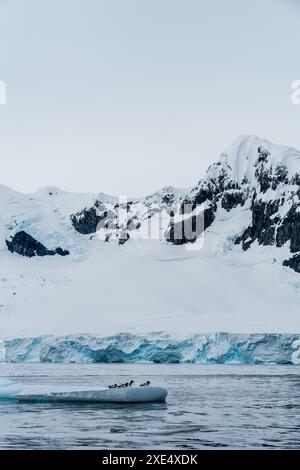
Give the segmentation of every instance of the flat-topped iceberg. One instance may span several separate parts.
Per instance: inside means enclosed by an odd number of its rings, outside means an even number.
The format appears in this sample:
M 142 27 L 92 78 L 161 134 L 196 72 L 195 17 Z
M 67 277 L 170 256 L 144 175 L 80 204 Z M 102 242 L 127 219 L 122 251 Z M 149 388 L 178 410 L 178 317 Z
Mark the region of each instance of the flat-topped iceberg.
M 16 338 L 2 341 L 0 355 L 2 362 L 9 363 L 158 363 L 188 363 L 211 364 L 300 364 L 300 334 L 244 334 L 222 333 L 198 334 L 182 338 L 176 338 L 167 334 L 157 333 L 145 335 L 134 335 L 125 333 L 106 337 L 87 335 L 74 335 L 57 337 L 53 336 L 44 336 L 32 338 Z
M 168 393 L 166 389 L 162 387 L 155 387 L 151 386 L 143 387 L 131 387 L 112 389 L 105 387 L 80 387 L 70 386 L 26 385 L 3 381 L 0 381 L 0 400 L 10 401 L 31 402 L 86 402 L 109 403 L 142 403 L 165 402 Z

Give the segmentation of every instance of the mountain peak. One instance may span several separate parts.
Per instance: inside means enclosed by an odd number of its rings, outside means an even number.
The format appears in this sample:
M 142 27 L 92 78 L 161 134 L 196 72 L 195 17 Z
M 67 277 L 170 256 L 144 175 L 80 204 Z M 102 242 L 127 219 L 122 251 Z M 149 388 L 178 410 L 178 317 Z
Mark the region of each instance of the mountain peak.
M 102 193 L 96 194 L 82 194 L 63 191 L 55 186 L 46 186 L 29 195 L 23 195 L 0 185 L 1 216 L 5 229 L 1 232 L 13 240 L 16 235 L 16 250 L 19 239 L 26 240 L 25 235 L 29 235 L 46 247 L 48 251 L 55 251 L 57 247 L 61 247 L 71 253 L 87 249 L 88 238 L 94 239 L 96 234 L 107 242 L 115 240 L 123 244 L 131 240 L 143 239 L 149 232 L 150 223 L 158 237 L 177 245 L 196 241 L 200 233 L 192 233 L 192 239 L 184 235 L 177 237 L 175 228 L 182 224 L 181 215 L 187 216 L 185 220 L 195 221 L 201 211 L 205 215 L 203 228 L 209 240 L 211 232 L 218 233 L 219 245 L 228 246 L 227 233 L 230 226 L 231 249 L 240 244 L 244 252 L 256 244 L 266 246 L 273 246 L 277 257 L 278 248 L 283 248 L 297 258 L 289 260 L 281 259 L 296 270 L 300 270 L 300 209 L 300 152 L 292 147 L 276 145 L 255 135 L 243 135 L 235 139 L 222 153 L 218 160 L 209 167 L 206 174 L 192 190 L 176 188 L 169 185 L 152 194 L 142 198 L 129 198 L 126 205 L 116 197 Z M 125 206 L 128 219 L 121 222 L 118 218 Z M 19 232 L 25 232 L 24 236 L 18 238 Z M 90 237 L 81 238 L 82 234 Z
M 232 171 L 232 176 L 236 182 L 241 182 L 245 176 L 248 180 L 252 180 L 256 171 L 257 163 L 265 159 L 266 166 L 273 169 L 280 165 L 284 165 L 287 169 L 289 177 L 300 171 L 300 152 L 294 148 L 281 145 L 277 145 L 267 140 L 254 135 L 243 135 L 235 139 L 222 153 L 219 160 L 219 163 L 228 165 Z
M 33 195 L 37 197 L 54 196 L 65 193 L 66 191 L 63 190 L 56 186 L 47 186 L 49 185 L 41 187 L 38 190 L 33 193 L 29 194 L 32 195 Z

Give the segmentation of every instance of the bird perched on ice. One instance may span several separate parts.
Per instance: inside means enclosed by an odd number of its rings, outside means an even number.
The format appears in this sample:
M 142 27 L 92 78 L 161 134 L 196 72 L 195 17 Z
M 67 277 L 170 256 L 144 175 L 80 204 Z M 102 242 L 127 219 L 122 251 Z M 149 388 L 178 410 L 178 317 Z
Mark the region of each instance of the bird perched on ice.
M 140 385 L 141 387 L 148 386 L 150 385 L 150 381 L 148 379 L 148 381 Z
M 108 385 L 110 386 L 107 388 L 112 389 L 116 388 L 119 386 L 116 384 L 112 385 Z
M 118 388 L 124 388 L 131 387 L 134 383 L 134 382 L 132 379 L 131 381 L 123 384 L 118 385 L 118 384 L 110 385 L 107 387 L 111 389 Z

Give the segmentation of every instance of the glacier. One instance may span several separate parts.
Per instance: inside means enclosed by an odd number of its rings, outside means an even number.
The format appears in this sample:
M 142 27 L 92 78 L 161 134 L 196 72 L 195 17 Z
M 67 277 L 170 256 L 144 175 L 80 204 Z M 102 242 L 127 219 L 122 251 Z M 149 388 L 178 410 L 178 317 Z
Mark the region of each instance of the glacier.
M 5 340 L 0 343 L 0 360 L 4 363 L 124 363 L 159 363 L 232 364 L 300 364 L 300 334 L 239 334 L 220 332 L 221 333 L 199 334 L 182 338 L 174 337 L 168 334 L 154 333 L 146 336 L 123 333 L 106 337 L 89 335 L 49 336 L 43 336 L 32 338 L 18 338 Z
M 225 331 L 233 334 L 278 333 L 298 334 L 300 330 L 299 300 L 300 292 L 300 152 L 294 148 L 279 146 L 255 136 L 242 136 L 235 140 L 208 169 L 206 173 L 193 188 L 180 189 L 168 186 L 151 195 L 120 202 L 118 198 L 100 193 L 70 193 L 55 187 L 45 187 L 32 194 L 23 194 L 0 184 L 0 338 L 37 338 L 45 336 L 79 335 L 83 332 L 93 337 L 107 337 L 125 331 L 141 337 L 155 331 L 192 338 L 194 334 Z M 166 357 L 175 361 L 186 360 L 182 348 L 171 341 L 167 350 L 152 352 L 153 339 L 146 348 L 147 354 Z M 125 361 L 123 348 L 97 352 L 89 351 L 89 345 L 80 344 L 79 350 L 83 360 L 97 361 L 99 356 L 115 355 Z M 192 224 L 200 218 L 204 224 L 192 244 L 184 232 L 179 240 L 175 235 L 182 224 L 182 219 Z M 35 339 L 27 354 L 36 355 L 35 341 L 40 345 L 41 339 Z M 140 351 L 136 351 L 138 359 L 147 360 Z M 74 352 L 73 337 L 70 341 L 71 356 Z M 120 212 L 127 216 L 120 220 Z

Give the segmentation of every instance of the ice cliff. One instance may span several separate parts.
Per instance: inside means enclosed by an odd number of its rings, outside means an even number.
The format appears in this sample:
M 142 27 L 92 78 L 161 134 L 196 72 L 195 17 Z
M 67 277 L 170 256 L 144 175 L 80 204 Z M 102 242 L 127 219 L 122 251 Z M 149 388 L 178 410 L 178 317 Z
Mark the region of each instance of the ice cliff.
M 300 334 L 240 334 L 216 333 L 214 334 L 199 334 L 181 339 L 177 339 L 165 334 L 150 334 L 146 336 L 123 334 L 107 337 L 101 337 L 85 335 L 58 337 L 48 336 L 44 337 L 12 339 L 3 342 L 1 346 L 0 355 L 1 362 L 14 363 L 22 362 L 31 363 L 177 363 L 220 364 L 300 364 Z

